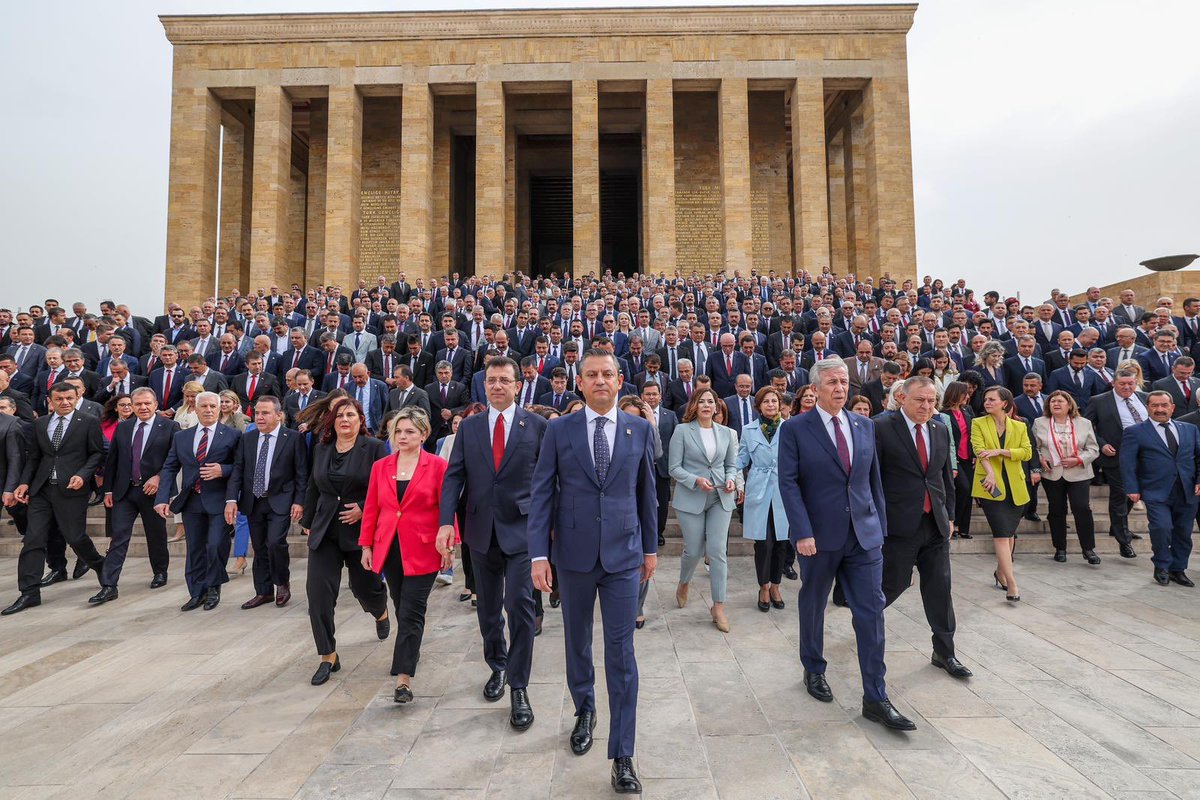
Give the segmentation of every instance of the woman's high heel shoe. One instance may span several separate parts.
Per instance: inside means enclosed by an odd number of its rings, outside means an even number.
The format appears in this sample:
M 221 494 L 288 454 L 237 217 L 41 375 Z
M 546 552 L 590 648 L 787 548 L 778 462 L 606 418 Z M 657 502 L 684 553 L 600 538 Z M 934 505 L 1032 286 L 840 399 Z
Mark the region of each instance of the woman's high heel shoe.
M 1010 602 L 1019 602 L 1021 599 L 1020 595 L 1006 595 L 1006 600 Z
M 993 575 L 995 582 L 995 588 L 1006 591 L 1007 587 L 999 580 L 998 575 L 998 571 L 994 571 Z

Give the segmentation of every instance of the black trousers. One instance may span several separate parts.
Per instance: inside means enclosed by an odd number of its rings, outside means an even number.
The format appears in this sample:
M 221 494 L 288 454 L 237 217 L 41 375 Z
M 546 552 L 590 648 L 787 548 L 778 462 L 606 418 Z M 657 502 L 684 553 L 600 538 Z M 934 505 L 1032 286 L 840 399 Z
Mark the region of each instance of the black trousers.
M 658 512 L 657 519 L 658 527 L 657 531 L 659 536 L 663 535 L 668 517 L 670 505 L 671 491 L 671 478 L 660 475 L 656 470 L 655 476 L 656 482 L 656 494 L 658 506 Z
M 507 670 L 508 683 L 513 688 L 527 688 L 531 670 L 536 609 L 531 578 L 530 558 L 527 551 L 509 554 L 501 550 L 494 532 L 487 552 L 474 551 L 472 555 L 478 594 L 477 613 L 478 623 L 484 646 L 484 660 L 492 670 Z M 505 616 L 508 623 L 508 641 L 505 640 Z
M 424 629 L 427 601 L 437 575 L 436 571 L 423 575 L 404 576 L 398 537 L 393 540 L 383 564 L 382 571 L 395 608 L 394 623 L 396 634 L 391 674 L 415 676 Z
M 1066 550 L 1066 522 L 1068 501 L 1072 512 L 1078 537 L 1082 550 L 1089 551 L 1095 549 L 1095 535 L 1094 520 L 1090 504 L 1090 481 L 1070 481 L 1061 479 L 1040 481 L 1044 488 L 1048 504 L 1048 521 L 1053 544 L 1057 550 Z
M 1037 491 L 1040 484 L 1034 484 L 1031 479 L 1032 473 L 1032 461 L 1024 463 L 1024 468 L 1028 493 L 1030 500 L 1023 510 L 1023 514 L 1029 514 L 1036 513 L 1038 501 L 1037 498 Z
M 958 470 L 955 480 L 955 516 L 954 521 L 959 533 L 970 533 L 971 518 L 974 505 L 974 499 L 971 494 L 974 471 L 974 462 L 965 463 L 960 460 Z
M 10 516 L 19 535 L 24 536 L 26 532 L 28 523 L 28 505 L 21 503 L 16 503 L 10 508 L 6 509 Z
M 287 536 L 290 525 L 290 515 L 274 513 L 266 497 L 256 501 L 254 511 L 246 518 L 254 551 L 252 570 L 256 595 L 272 595 L 276 586 L 287 586 L 290 582 L 289 557 Z
M 306 585 L 310 622 L 317 651 L 321 657 L 336 652 L 335 627 L 335 610 L 341 586 L 343 566 L 348 573 L 351 592 L 364 611 L 379 619 L 387 610 L 387 595 L 379 576 L 361 565 L 361 550 L 343 550 L 338 544 L 336 536 L 327 533 L 315 550 L 310 549 L 308 561 Z
M 776 537 L 776 533 L 773 517 L 773 509 L 769 509 L 766 530 L 766 540 L 754 541 L 754 556 L 757 579 L 759 586 L 770 584 L 778 585 L 781 581 L 783 569 L 787 556 L 787 552 L 791 547 L 789 540 L 779 541 Z
M 103 560 L 86 531 L 86 524 L 88 495 L 68 492 L 63 484 L 47 484 L 29 499 L 29 523 L 18 561 L 18 582 L 21 593 L 40 596 L 40 585 L 47 558 L 47 543 L 52 527 L 56 526 L 78 557 L 99 573 Z
M 1132 507 L 1132 503 L 1128 499 L 1119 467 L 1103 467 L 1102 471 L 1109 488 L 1109 498 L 1110 532 L 1121 544 L 1131 544 L 1131 537 L 1128 525 L 1128 514 Z
M 942 535 L 930 513 L 922 514 L 915 531 L 908 535 L 892 530 L 884 541 L 882 585 L 886 605 L 889 605 L 910 586 L 914 565 L 920 574 L 920 590 L 926 617 L 932 631 L 933 651 L 942 657 L 951 657 L 955 655 L 953 639 L 956 625 L 951 594 L 950 548 L 948 538 Z
M 47 567 L 53 571 L 66 571 L 68 566 L 67 556 L 66 558 L 67 543 L 57 524 L 52 522 L 48 529 L 46 544 L 46 559 Z M 25 513 L 28 514 L 28 506 Z
M 461 567 L 464 579 L 464 586 L 465 592 L 474 594 L 476 590 L 474 575 L 474 568 L 470 548 L 464 544 L 460 549 L 461 563 Z M 456 518 L 458 525 L 459 531 L 465 530 L 465 502 L 461 502 L 456 510 Z
M 134 524 L 139 518 L 142 523 L 147 543 L 149 561 L 154 574 L 164 574 L 168 572 L 169 554 L 167 545 L 166 522 L 154 509 L 155 496 L 144 494 L 140 485 L 131 486 L 123 498 L 114 502 L 111 510 L 112 522 L 112 534 L 100 579 L 101 585 L 117 587 L 132 536 Z

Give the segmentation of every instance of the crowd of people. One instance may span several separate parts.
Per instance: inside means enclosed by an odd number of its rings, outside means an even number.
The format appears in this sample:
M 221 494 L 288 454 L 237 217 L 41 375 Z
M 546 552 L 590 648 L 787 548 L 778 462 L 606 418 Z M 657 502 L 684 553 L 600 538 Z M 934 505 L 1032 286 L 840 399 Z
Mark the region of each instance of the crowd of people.
M 112 301 L 66 308 L 53 298 L 19 313 L 0 312 L 0 478 L 4 505 L 22 537 L 17 598 L 0 613 L 9 616 L 41 605 L 43 589 L 68 579 L 67 546 L 75 552 L 74 579 L 94 570 L 99 584 L 92 606 L 115 601 L 135 524 L 141 521 L 156 590 L 169 584 L 168 522 L 186 543 L 184 612 L 216 609 L 230 572 L 250 563 L 254 593 L 240 608 L 288 605 L 292 591 L 287 536 L 297 526 L 307 538 L 306 592 L 321 685 L 340 669 L 333 614 L 344 579 L 382 641 L 394 634 L 394 700 L 411 703 L 429 595 L 460 572 L 482 636 L 488 701 L 510 696 L 510 724 L 523 731 L 535 722 L 527 687 L 544 601 L 562 609 L 568 680 L 577 716 L 569 747 L 587 753 L 597 721 L 591 627 L 598 597 L 603 625 L 613 787 L 619 794 L 641 791 L 633 765 L 637 694 L 634 632 L 648 623 L 644 604 L 672 508 L 684 542 L 674 600 L 683 608 L 702 563 L 706 568 L 713 625 L 728 633 L 740 612 L 728 607 L 728 536 L 735 514 L 753 547 L 758 612 L 786 609 L 781 581 L 799 578 L 800 653 L 807 693 L 829 703 L 822 635 L 828 596 L 853 614 L 866 718 L 900 731 L 916 727 L 889 702 L 884 677 L 884 609 L 912 584 L 915 567 L 932 636 L 932 664 L 963 680 L 972 674 L 955 654 L 949 541 L 970 537 L 977 507 L 993 539 L 996 585 L 1013 604 L 1021 600 L 1014 560 L 1022 519 L 1037 520 L 1037 492 L 1045 491 L 1055 562 L 1067 561 L 1068 507 L 1083 561 L 1098 566 L 1091 486 L 1107 484 L 1109 529 L 1123 558 L 1137 558 L 1128 514 L 1138 501 L 1146 508 L 1154 582 L 1192 587 L 1186 572 L 1200 488 L 1199 299 L 1160 298 L 1146 310 L 1128 288 L 1112 299 L 1092 288 L 1078 304 L 1057 290 L 1037 306 L 940 280 L 856 279 L 819 275 L 478 277 L 360 282 L 354 290 L 263 287 L 148 318 Z M 102 503 L 109 548 L 102 556 L 87 531 L 88 508 Z

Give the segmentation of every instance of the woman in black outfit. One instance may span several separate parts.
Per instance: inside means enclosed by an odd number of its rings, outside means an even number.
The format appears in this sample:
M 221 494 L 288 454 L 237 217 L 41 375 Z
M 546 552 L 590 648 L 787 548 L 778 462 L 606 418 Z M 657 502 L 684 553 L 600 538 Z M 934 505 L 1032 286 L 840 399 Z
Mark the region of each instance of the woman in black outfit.
M 942 404 L 942 412 L 948 417 L 958 466 L 955 476 L 955 508 L 952 538 L 971 539 L 970 527 L 974 501 L 972 494 L 972 482 L 974 475 L 974 453 L 971 446 L 971 427 L 974 414 L 969 404 L 970 397 L 968 384 L 954 380 L 945 387 Z
M 372 465 L 386 454 L 385 443 L 368 436 L 361 407 L 355 400 L 344 396 L 333 403 L 319 428 L 313 431 L 315 440 L 310 477 L 301 527 L 308 530 L 309 555 L 306 585 L 312 629 L 321 663 L 311 682 L 319 686 L 340 668 L 334 634 L 334 614 L 344 567 L 348 571 L 351 590 L 361 607 L 375 619 L 378 638 L 385 641 L 390 632 L 386 592 L 378 575 L 363 567 L 361 561 L 360 526 Z

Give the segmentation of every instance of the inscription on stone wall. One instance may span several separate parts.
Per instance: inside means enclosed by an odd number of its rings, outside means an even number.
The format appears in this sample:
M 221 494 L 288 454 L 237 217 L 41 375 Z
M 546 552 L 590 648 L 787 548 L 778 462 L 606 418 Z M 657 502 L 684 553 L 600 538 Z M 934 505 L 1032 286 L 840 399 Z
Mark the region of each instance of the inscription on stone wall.
M 361 195 L 361 216 L 359 258 L 361 275 L 391 274 L 400 262 L 400 238 L 399 234 L 401 201 L 399 189 L 382 189 L 378 190 L 362 190 Z
M 675 195 L 676 207 L 677 263 L 679 269 L 688 274 L 692 271 L 713 272 L 724 267 L 724 246 L 723 215 L 720 188 L 713 183 L 687 188 L 677 186 Z
M 770 194 L 764 190 L 751 190 L 752 250 L 752 265 L 764 273 L 770 269 L 771 241 L 770 218 Z

